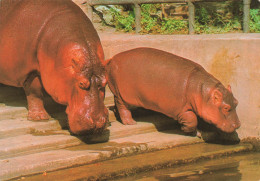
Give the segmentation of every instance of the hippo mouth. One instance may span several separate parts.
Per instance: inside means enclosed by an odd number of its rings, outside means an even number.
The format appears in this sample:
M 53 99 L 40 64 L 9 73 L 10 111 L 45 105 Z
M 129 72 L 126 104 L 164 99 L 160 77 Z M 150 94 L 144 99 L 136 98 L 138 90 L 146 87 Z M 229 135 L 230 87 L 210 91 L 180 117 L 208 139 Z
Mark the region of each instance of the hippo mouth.
M 236 131 L 236 128 L 237 130 L 240 126 L 240 122 L 239 121 L 235 123 L 228 123 L 224 122 L 221 124 L 214 125 L 217 127 L 217 128 L 223 132 L 228 133 L 232 133 Z
M 85 112 L 84 109 L 78 110 L 74 112 L 75 111 L 69 111 L 68 106 L 66 111 L 68 116 L 68 120 L 69 128 L 72 134 L 77 135 L 84 135 L 99 134 L 103 132 L 109 125 L 108 116 L 108 111 L 105 111 L 96 115 L 97 114 L 90 114 L 89 112 Z
M 69 124 L 70 130 L 73 134 L 80 135 L 87 135 L 100 134 L 109 126 L 108 117 L 100 117 L 98 120 L 94 121 L 90 116 L 90 118 L 82 120 L 78 120 L 70 121 L 69 119 Z

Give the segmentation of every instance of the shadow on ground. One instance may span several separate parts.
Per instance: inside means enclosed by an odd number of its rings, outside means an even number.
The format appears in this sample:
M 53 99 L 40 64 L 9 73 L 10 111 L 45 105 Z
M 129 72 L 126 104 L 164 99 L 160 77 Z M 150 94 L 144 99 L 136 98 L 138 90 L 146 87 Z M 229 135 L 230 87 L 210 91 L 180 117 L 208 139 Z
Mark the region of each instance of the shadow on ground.
M 148 116 L 158 120 L 153 122 L 157 130 L 158 131 L 162 132 L 166 132 L 169 130 L 174 130 L 173 133 L 174 134 L 190 136 L 197 136 L 201 137 L 204 141 L 208 143 L 219 144 L 227 145 L 232 144 L 238 144 L 240 141 L 237 132 L 229 133 L 225 133 L 218 129 L 213 125 L 207 123 L 202 119 L 198 117 L 198 134 L 196 133 L 186 133 L 181 130 L 181 125 L 175 120 L 166 116 L 166 115 L 153 111 L 142 108 L 136 108 L 132 110 L 131 109 L 132 115 L 134 120 L 138 122 L 149 122 L 149 119 L 145 119 L 143 118 Z M 113 111 L 116 117 L 117 121 L 122 122 L 116 109 L 115 106 L 110 106 L 109 109 Z M 158 121 L 163 120 L 165 123 L 166 127 L 161 125 Z

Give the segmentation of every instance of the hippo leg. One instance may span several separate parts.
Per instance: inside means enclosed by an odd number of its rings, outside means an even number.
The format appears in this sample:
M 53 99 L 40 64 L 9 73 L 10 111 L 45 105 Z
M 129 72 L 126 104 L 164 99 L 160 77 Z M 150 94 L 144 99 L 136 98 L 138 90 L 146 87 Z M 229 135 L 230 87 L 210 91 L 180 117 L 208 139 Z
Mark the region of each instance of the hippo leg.
M 123 124 L 126 125 L 132 125 L 136 124 L 136 121 L 133 120 L 131 112 L 127 107 L 124 102 L 123 102 L 121 98 L 115 97 L 114 98 L 115 104 L 119 113 L 121 119 Z
M 198 125 L 197 117 L 194 112 L 190 111 L 186 111 L 188 112 L 185 112 L 181 114 L 180 115 L 178 119 L 178 121 L 181 125 L 182 123 L 182 127 L 181 129 L 185 132 L 192 132 L 196 131 L 197 123 Z
M 31 74 L 27 79 L 24 84 L 24 88 L 27 99 L 28 105 L 28 120 L 46 120 L 50 118 L 44 107 L 43 100 L 42 86 L 40 81 L 39 77 L 34 74 Z

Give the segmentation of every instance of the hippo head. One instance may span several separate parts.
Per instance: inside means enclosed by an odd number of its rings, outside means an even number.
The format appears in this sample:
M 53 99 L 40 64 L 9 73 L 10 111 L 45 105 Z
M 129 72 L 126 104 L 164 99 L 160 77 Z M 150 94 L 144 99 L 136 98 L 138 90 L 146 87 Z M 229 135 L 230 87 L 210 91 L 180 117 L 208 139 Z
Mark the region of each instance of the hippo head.
M 224 132 L 229 133 L 233 132 L 240 127 L 240 122 L 237 115 L 236 111 L 236 107 L 238 104 L 238 102 L 234 97 L 232 93 L 231 88 L 229 85 L 227 89 L 222 85 L 221 86 L 217 86 L 217 87 L 210 91 L 210 93 L 209 97 L 205 103 L 204 101 L 202 112 L 202 118 L 207 122 L 214 125 L 219 129 Z
M 91 49 L 90 46 L 74 44 L 62 48 L 55 61 L 52 60 L 48 62 L 48 59 L 41 63 L 41 69 L 42 81 L 46 90 L 56 102 L 67 105 L 66 112 L 68 116 L 68 121 L 71 132 L 78 135 L 87 134 L 91 134 L 103 131 L 108 126 L 108 111 L 104 104 L 105 88 L 107 81 L 104 66 L 102 62 L 103 58 L 103 50 L 100 44 L 98 49 L 93 45 Z

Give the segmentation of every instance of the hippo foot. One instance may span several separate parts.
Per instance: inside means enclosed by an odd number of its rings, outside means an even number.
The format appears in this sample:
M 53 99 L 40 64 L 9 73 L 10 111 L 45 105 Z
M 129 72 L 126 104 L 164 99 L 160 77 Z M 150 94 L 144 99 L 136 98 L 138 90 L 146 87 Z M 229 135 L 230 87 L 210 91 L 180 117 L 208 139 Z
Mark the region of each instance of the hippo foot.
M 182 126 L 181 129 L 183 131 L 186 133 L 189 133 L 194 134 L 192 133 L 196 132 L 197 127 L 196 127 Z
M 124 125 L 133 125 L 137 124 L 137 122 L 130 118 L 126 119 L 123 119 L 122 122 Z
M 29 110 L 27 119 L 30 120 L 35 121 L 46 120 L 50 119 L 50 117 L 46 111 L 44 110 L 42 110 L 38 111 L 40 110 L 35 110 L 31 111 Z

